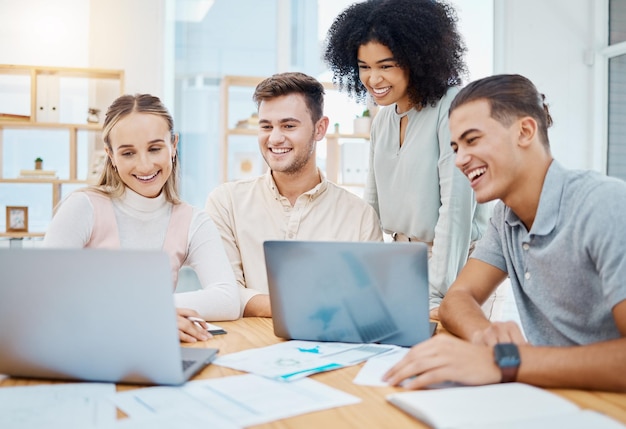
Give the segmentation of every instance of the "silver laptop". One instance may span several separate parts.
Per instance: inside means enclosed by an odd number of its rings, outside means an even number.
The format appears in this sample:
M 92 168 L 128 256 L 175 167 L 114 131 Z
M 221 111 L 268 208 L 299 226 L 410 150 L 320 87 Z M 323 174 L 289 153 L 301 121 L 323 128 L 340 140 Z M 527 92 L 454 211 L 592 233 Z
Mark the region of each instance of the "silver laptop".
M 14 248 L 0 250 L 0 373 L 18 377 L 25 377 L 144 384 L 178 385 L 184 382 L 214 359 L 218 349 L 181 347 L 178 335 L 169 260 L 165 252 L 132 250 Z
M 289 339 L 367 343 L 371 342 L 407 346 L 411 346 L 430 337 L 437 325 L 429 322 L 427 248 L 423 243 L 344 242 L 296 241 L 265 241 L 264 247 L 274 331 L 277 336 Z

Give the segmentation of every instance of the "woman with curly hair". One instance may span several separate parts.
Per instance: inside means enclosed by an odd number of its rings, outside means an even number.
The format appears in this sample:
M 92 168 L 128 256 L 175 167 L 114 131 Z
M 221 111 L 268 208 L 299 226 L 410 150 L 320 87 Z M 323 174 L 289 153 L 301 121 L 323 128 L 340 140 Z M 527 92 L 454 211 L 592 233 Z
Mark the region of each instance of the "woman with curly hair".
M 466 71 L 463 57 L 465 49 L 462 39 L 456 28 L 456 13 L 450 5 L 432 0 L 368 0 L 350 6 L 337 16 L 327 35 L 324 59 L 333 73 L 333 83 L 361 103 L 369 95 L 376 104 L 383 107 L 375 117 L 371 128 L 370 167 L 364 197 L 378 212 L 384 230 L 396 241 L 426 242 L 430 249 L 429 272 L 431 317 L 437 319 L 440 302 L 466 261 L 472 244 L 481 237 L 489 215 L 488 208 L 477 204 L 468 181 L 455 167 L 448 126 L 448 110 Z

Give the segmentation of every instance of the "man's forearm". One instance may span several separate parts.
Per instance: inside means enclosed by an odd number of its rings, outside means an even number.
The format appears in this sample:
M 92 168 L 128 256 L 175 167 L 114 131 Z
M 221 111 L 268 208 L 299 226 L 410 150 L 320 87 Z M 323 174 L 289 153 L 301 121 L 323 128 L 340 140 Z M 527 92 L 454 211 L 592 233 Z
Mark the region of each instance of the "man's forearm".
M 619 339 L 582 346 L 564 347 L 543 347 L 519 346 L 521 362 L 518 373 L 517 381 L 548 388 L 552 387 L 616 391 L 626 392 L 626 338 Z
M 444 299 L 439 309 L 439 317 L 444 328 L 449 332 L 464 339 L 471 340 L 475 333 L 483 331 L 489 327 L 490 323 L 484 314 L 478 302 L 468 293 L 464 291 L 454 290 L 450 290 Z

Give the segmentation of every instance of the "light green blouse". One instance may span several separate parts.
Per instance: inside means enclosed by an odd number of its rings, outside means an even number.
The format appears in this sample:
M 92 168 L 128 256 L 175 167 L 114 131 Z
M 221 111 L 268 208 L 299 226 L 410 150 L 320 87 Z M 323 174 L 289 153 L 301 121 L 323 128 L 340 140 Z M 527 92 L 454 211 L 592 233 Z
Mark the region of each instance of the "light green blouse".
M 407 113 L 408 121 L 404 142 L 400 148 L 400 120 L 403 115 L 397 114 L 395 104 L 380 109 L 373 122 L 371 132 L 370 167 L 364 197 L 378 212 L 385 233 L 402 233 L 428 243 L 433 243 L 431 257 L 429 261 L 430 308 L 438 307 L 449 287 L 467 260 L 470 244 L 481 237 L 491 211 L 491 206 L 477 204 L 468 180 L 454 165 L 455 155 L 450 146 L 450 134 L 448 126 L 448 108 L 459 89 L 455 87 L 449 89 L 436 106 L 428 106 L 419 111 L 413 108 Z

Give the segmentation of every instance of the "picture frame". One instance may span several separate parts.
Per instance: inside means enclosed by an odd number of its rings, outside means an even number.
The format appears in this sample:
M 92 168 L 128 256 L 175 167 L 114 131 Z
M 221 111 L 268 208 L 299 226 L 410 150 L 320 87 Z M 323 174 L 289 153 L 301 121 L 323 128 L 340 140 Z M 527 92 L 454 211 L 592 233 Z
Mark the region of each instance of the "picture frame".
M 254 177 L 263 174 L 263 167 L 262 169 L 263 160 L 258 151 L 238 151 L 234 153 L 233 158 L 234 168 L 232 173 L 233 179 L 231 180 L 237 180 Z
M 28 232 L 28 207 L 24 206 L 6 206 L 6 232 Z

